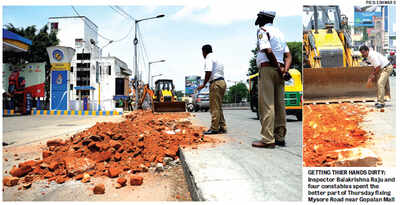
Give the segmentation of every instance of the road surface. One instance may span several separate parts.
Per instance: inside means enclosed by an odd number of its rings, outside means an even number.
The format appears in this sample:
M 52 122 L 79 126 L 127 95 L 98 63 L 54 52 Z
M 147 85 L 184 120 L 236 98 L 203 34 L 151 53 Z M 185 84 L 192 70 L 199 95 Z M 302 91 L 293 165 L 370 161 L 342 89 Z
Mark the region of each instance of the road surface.
M 300 201 L 302 198 L 302 186 L 301 129 L 302 125 L 300 121 L 295 120 L 295 116 L 287 116 L 287 126 L 286 147 L 278 147 L 274 149 L 267 149 L 253 148 L 251 145 L 252 141 L 260 139 L 260 132 L 261 126 L 259 121 L 255 117 L 257 115 L 249 110 L 224 110 L 224 113 L 228 128 L 228 133 L 220 136 L 224 138 L 226 142 L 215 147 L 192 149 L 189 148 L 183 149 L 181 159 L 183 162 L 186 174 L 193 200 L 210 201 L 224 201 L 228 200 L 251 201 Z M 210 124 L 210 113 L 198 112 L 195 117 L 194 122 L 208 128 Z

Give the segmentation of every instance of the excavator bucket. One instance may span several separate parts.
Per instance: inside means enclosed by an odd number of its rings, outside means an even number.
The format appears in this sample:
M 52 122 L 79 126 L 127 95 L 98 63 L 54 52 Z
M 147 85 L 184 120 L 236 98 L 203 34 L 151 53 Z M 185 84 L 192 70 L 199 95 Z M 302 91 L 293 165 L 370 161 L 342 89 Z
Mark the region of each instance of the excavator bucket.
M 309 68 L 303 69 L 303 96 L 305 104 L 316 103 L 330 103 L 353 102 L 364 102 L 375 101 L 377 98 L 377 90 L 376 81 L 374 82 L 372 87 L 367 87 L 368 76 L 371 74 L 374 68 L 369 66 L 365 66 L 363 67 L 348 67 L 326 68 Z M 387 82 L 385 92 L 385 99 L 390 99 L 390 88 Z
M 153 107 L 153 112 L 184 112 L 186 111 L 186 107 L 185 102 L 154 102 Z

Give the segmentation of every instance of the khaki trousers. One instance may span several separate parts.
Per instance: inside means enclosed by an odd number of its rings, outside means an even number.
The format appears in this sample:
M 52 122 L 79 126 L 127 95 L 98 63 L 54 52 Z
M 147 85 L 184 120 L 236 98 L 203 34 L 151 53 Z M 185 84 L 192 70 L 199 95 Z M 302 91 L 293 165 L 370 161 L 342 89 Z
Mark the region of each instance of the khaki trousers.
M 211 84 L 209 90 L 209 95 L 210 111 L 212 120 L 211 125 L 211 129 L 217 131 L 221 129 L 225 129 L 226 131 L 226 125 L 222 109 L 222 103 L 224 95 L 226 88 L 226 84 L 224 80 L 219 80 L 212 83 Z
M 380 74 L 377 83 L 377 94 L 378 102 L 384 104 L 385 88 L 387 82 L 390 75 L 393 70 L 393 66 L 391 65 L 384 67 Z
M 284 96 L 284 81 L 275 67 L 266 66 L 259 69 L 258 98 L 258 109 L 260 118 L 261 126 L 261 134 L 263 137 L 262 141 L 267 144 L 275 143 L 275 141 L 284 141 L 286 133 L 286 114 Z

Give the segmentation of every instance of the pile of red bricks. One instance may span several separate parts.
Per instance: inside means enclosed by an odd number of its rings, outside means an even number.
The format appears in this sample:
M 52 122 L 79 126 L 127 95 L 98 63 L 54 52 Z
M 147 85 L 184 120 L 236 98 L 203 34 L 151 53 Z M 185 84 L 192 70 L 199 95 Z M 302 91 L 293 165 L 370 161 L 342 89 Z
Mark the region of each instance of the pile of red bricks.
M 366 107 L 361 105 L 347 104 L 332 104 L 330 105 L 305 105 L 303 111 L 304 115 L 303 128 L 303 160 L 304 166 L 316 167 L 325 166 L 331 166 L 334 161 L 338 160 L 338 153 L 333 151 L 338 150 L 358 147 L 364 145 L 373 133 L 370 133 L 364 130 L 360 127 L 360 123 L 364 121 L 364 116 L 369 112 L 375 111 L 372 109 L 368 111 Z
M 90 177 L 103 176 L 107 176 L 111 178 L 124 176 L 128 174 L 131 175 L 129 181 L 131 185 L 139 185 L 143 183 L 143 178 L 138 178 L 135 174 L 141 172 L 146 172 L 148 168 L 157 163 L 163 163 L 164 157 L 170 157 L 176 159 L 178 152 L 178 147 L 183 146 L 196 145 L 202 143 L 215 141 L 213 139 L 207 138 L 202 134 L 203 128 L 191 126 L 190 121 L 184 119 L 190 115 L 187 113 L 158 113 L 154 114 L 148 111 L 136 111 L 126 117 L 124 121 L 117 123 L 106 122 L 98 123 L 94 126 L 86 130 L 76 134 L 67 140 L 63 140 L 57 139 L 48 141 L 46 149 L 42 153 L 42 160 L 30 160 L 13 167 L 10 173 L 12 177 L 8 176 L 3 178 L 3 184 L 10 186 L 22 183 L 45 179 L 59 183 L 63 183 L 68 180 L 72 179 L 79 180 L 86 182 L 90 181 Z M 118 182 L 122 187 L 127 183 L 123 179 L 119 179 Z M 101 186 L 96 189 L 96 192 L 101 193 Z

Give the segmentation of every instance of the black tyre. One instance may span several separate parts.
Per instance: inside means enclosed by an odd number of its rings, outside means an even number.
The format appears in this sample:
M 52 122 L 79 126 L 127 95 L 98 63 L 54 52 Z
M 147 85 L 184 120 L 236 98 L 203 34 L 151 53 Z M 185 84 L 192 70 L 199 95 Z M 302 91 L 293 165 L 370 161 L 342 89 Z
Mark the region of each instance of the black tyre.
M 302 110 L 300 110 L 296 112 L 296 117 L 298 121 L 302 121 Z
M 188 103 L 186 107 L 188 112 L 193 112 L 194 110 L 194 105 L 191 103 L 189 103 L 189 105 Z

